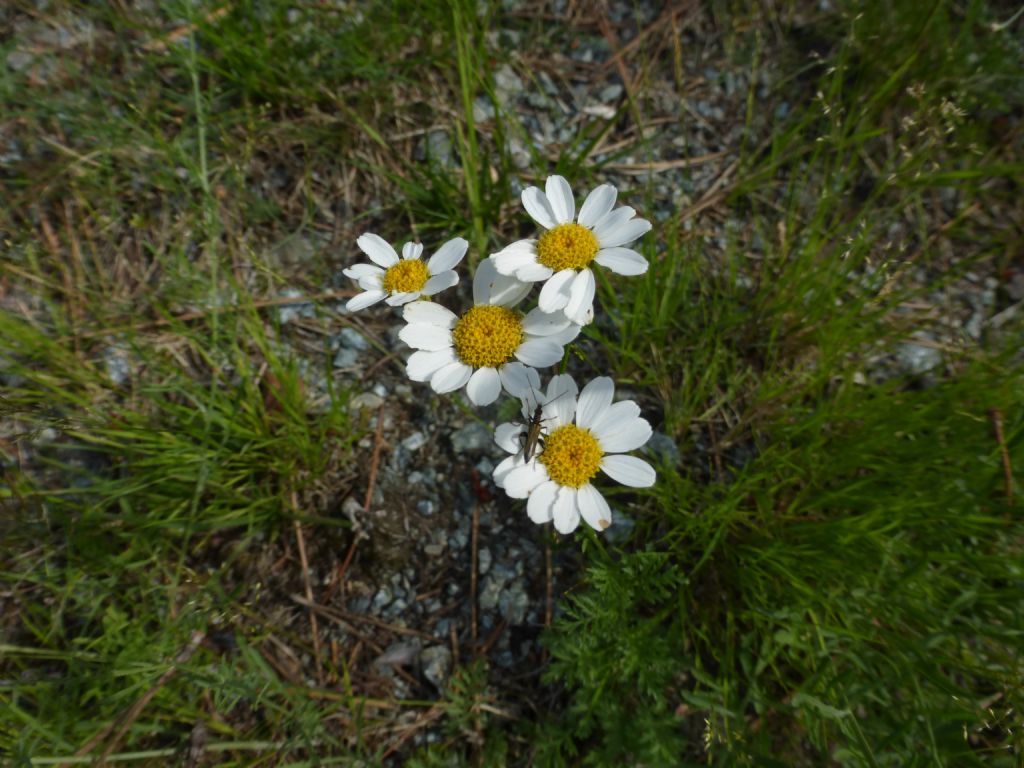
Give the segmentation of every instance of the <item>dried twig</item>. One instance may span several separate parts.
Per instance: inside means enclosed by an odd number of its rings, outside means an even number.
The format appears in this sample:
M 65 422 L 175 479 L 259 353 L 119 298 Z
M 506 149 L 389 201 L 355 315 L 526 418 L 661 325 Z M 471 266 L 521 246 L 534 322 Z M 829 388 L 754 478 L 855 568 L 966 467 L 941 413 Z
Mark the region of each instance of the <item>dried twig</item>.
M 671 160 L 634 163 L 609 163 L 605 167 L 616 170 L 629 175 L 636 175 L 660 172 L 679 168 L 692 167 L 720 159 L 729 153 L 725 151 L 719 151 L 695 157 L 681 158 Z
M 404 730 L 404 732 L 382 755 L 383 760 L 394 754 L 406 744 L 416 734 L 441 718 L 446 712 L 445 708 L 436 705 L 419 716 L 414 723 L 395 727 L 392 731 Z
M 608 69 L 613 65 L 620 67 L 623 56 L 631 52 L 635 48 L 644 46 L 646 39 L 654 32 L 665 29 L 666 24 L 670 24 L 674 34 L 678 34 L 679 26 L 678 17 L 686 13 L 687 17 L 684 23 L 695 16 L 700 9 L 699 3 L 694 0 L 686 0 L 688 1 L 677 5 L 671 3 L 662 14 L 627 43 L 619 47 L 610 60 L 604 63 L 600 69 L 601 74 L 606 74 Z
M 305 594 L 310 603 L 315 602 L 309 573 L 309 566 L 304 536 L 301 524 L 296 516 L 293 523 L 299 554 Z M 324 683 L 319 635 L 315 611 L 309 610 L 309 617 L 316 668 L 316 678 L 321 687 Z M 296 491 L 291 489 L 291 505 L 294 513 L 298 514 L 298 504 Z
M 369 614 L 356 614 L 310 602 L 300 595 L 292 594 L 291 598 L 294 602 L 314 610 L 324 617 L 336 622 L 352 634 L 359 636 L 359 632 L 354 629 L 353 624 L 363 622 L 387 630 L 397 635 L 409 636 L 431 641 L 436 641 L 435 637 L 428 633 L 402 626 L 388 623 Z M 360 638 L 365 639 L 369 642 L 368 638 Z
M 699 213 L 718 204 L 725 198 L 729 191 L 727 183 L 739 165 L 738 159 L 732 163 L 720 174 L 700 200 L 686 209 L 680 212 L 679 217 L 681 222 L 694 217 Z

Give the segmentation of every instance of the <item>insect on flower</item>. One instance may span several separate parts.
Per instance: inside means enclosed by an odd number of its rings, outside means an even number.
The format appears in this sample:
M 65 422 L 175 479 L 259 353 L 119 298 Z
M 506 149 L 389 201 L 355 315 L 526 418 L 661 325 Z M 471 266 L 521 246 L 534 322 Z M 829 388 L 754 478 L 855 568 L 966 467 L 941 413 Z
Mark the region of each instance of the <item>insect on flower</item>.
M 545 406 L 569 393 L 568 389 L 547 402 L 542 402 L 537 398 L 537 403 L 533 411 L 532 415 L 528 415 L 528 406 L 524 406 L 524 416 L 526 420 L 525 430 L 520 436 L 524 460 L 529 462 L 542 440 L 542 428 L 543 422 L 550 419 L 543 418 L 543 410 Z
M 552 522 L 559 533 L 566 534 L 576 529 L 581 519 L 596 530 L 603 531 L 611 525 L 612 512 L 602 493 L 591 483 L 599 471 L 621 484 L 636 488 L 650 487 L 656 480 L 655 470 L 643 459 L 625 454 L 644 445 L 653 434 L 649 423 L 640 416 L 640 406 L 629 400 L 614 402 L 614 384 L 609 377 L 597 377 L 580 391 L 570 376 L 563 374 L 552 377 L 547 388 L 548 402 L 541 406 L 541 412 L 531 419 L 524 403 L 524 415 L 529 421 L 528 436 L 533 429 L 544 440 L 542 449 L 528 460 L 521 445 L 524 424 L 503 423 L 495 429 L 495 442 L 510 454 L 493 471 L 494 482 L 511 497 L 527 499 L 527 515 L 537 524 Z M 540 425 L 546 415 L 554 425 L 549 434 L 542 434 Z M 566 391 L 573 396 L 556 402 Z

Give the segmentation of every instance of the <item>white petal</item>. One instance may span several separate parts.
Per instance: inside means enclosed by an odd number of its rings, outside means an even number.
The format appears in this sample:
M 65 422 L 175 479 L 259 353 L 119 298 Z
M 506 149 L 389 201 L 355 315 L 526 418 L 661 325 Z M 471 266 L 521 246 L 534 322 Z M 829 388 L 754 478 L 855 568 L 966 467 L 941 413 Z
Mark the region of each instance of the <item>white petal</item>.
M 569 321 L 563 329 L 546 337 L 549 340 L 564 346 L 576 339 L 582 329 L 582 325 Z
M 613 247 L 599 250 L 595 258 L 597 263 L 619 274 L 627 276 L 635 276 L 645 273 L 648 268 L 648 263 L 645 257 L 634 250 L 623 247 Z
M 521 281 L 531 283 L 546 280 L 554 274 L 553 270 L 539 263 L 532 263 L 524 266 L 518 269 L 515 274 L 516 278 Z
M 385 291 L 371 290 L 358 294 L 349 300 L 346 304 L 347 311 L 358 311 L 374 304 L 384 299 L 387 295 Z
M 545 188 L 546 196 L 556 221 L 560 224 L 571 222 L 575 215 L 575 204 L 573 194 L 570 186 L 563 176 L 554 175 L 547 178 Z
M 356 264 L 343 270 L 343 274 L 352 279 L 356 280 L 373 275 L 380 277 L 384 274 L 384 270 L 377 266 L 369 264 Z
M 623 245 L 632 242 L 651 229 L 651 223 L 644 219 L 636 218 L 604 231 L 598 238 L 601 248 L 610 248 Z
M 415 323 L 417 324 L 408 324 L 399 331 L 399 338 L 412 348 L 421 350 L 434 351 L 452 347 L 453 343 L 451 331 L 436 325 Z
M 406 373 L 412 381 L 427 381 L 441 368 L 457 360 L 452 348 L 433 351 L 417 351 L 411 355 L 406 365 Z
M 548 337 L 563 331 L 572 324 L 561 311 L 551 313 L 543 312 L 538 307 L 526 314 L 522 321 L 522 330 L 529 336 L 537 336 Z
M 611 404 L 614 396 L 614 383 L 610 377 L 597 377 L 586 384 L 580 393 L 576 410 L 576 425 L 582 428 L 590 428 L 595 421 L 600 417 Z
M 621 453 L 637 449 L 646 443 L 652 435 L 652 428 L 646 420 L 641 418 L 637 418 L 623 422 L 619 425 L 594 435 L 597 439 L 605 453 Z
M 535 367 L 546 367 L 554 365 L 562 359 L 564 348 L 558 344 L 543 338 L 529 339 L 520 344 L 514 353 L 516 358 L 527 365 Z
M 552 481 L 547 481 L 536 487 L 530 495 L 527 505 L 527 513 L 533 523 L 542 524 L 549 522 L 552 518 L 552 508 L 559 486 Z
M 514 397 L 523 397 L 533 388 L 539 388 L 540 384 L 539 375 L 536 370 L 517 361 L 513 361 L 502 366 L 498 369 L 504 390 Z
M 626 400 L 614 403 L 606 408 L 603 412 L 594 419 L 589 428 L 595 435 L 610 433 L 617 430 L 619 426 L 640 417 L 640 408 L 635 402 Z
M 586 484 L 578 489 L 577 500 L 580 513 L 583 518 L 590 526 L 599 531 L 603 531 L 611 525 L 612 516 L 610 508 L 603 496 L 592 484 Z
M 544 403 L 543 414 L 545 421 L 553 422 L 552 427 L 556 427 L 571 424 L 574 417 L 577 402 L 576 398 L 578 390 L 575 382 L 569 374 L 560 374 L 552 377 L 548 384 Z
M 512 470 L 525 463 L 520 453 L 506 457 L 496 466 L 492 473 L 492 477 L 497 487 L 504 488 L 505 479 Z
M 403 317 L 409 324 L 419 324 L 434 325 L 442 328 L 451 329 L 455 324 L 458 318 L 454 313 L 439 304 L 432 302 L 424 301 L 408 305 L 403 311 Z
M 577 489 L 564 486 L 559 489 L 552 507 L 552 515 L 554 526 L 559 533 L 566 534 L 570 533 L 578 527 L 580 518 L 577 496 Z
M 456 285 L 459 281 L 458 274 L 452 270 L 447 270 L 433 275 L 426 282 L 422 290 L 423 295 L 431 296 L 441 291 Z
M 529 215 L 539 224 L 546 229 L 551 229 L 557 225 L 557 221 L 546 196 L 538 187 L 531 186 L 523 190 L 521 197 L 524 207 Z
M 549 279 L 544 284 L 539 295 L 538 304 L 542 312 L 553 313 L 563 309 L 569 301 L 569 289 L 576 275 L 576 270 L 569 268 L 556 273 Z
M 504 478 L 504 489 L 511 498 L 526 498 L 542 483 L 550 479 L 545 467 L 534 459 L 511 470 Z
M 615 187 L 609 184 L 602 184 L 596 188 L 588 195 L 581 208 L 578 219 L 578 224 L 591 228 L 611 211 L 616 199 L 617 191 Z
M 493 259 L 498 272 L 505 275 L 513 275 L 519 269 L 529 264 L 536 263 L 536 240 L 522 240 L 513 243 L 488 258 Z
M 505 451 L 514 454 L 519 452 L 522 448 L 520 439 L 524 430 L 524 424 L 514 423 L 500 423 L 495 430 L 494 437 L 495 443 Z
M 605 215 L 602 219 L 596 222 L 593 227 L 593 231 L 602 247 L 606 246 L 602 241 L 602 237 L 606 234 L 615 230 L 627 222 L 635 216 L 636 212 L 632 207 L 626 206 L 622 206 Z
M 491 285 L 490 304 L 498 306 L 513 307 L 522 301 L 531 291 L 533 287 L 532 283 L 521 281 L 514 277 L 502 276 Z
M 494 402 L 498 397 L 501 391 L 501 380 L 496 368 L 484 367 L 475 371 L 470 378 L 467 385 L 467 395 L 473 404 L 479 406 L 485 406 Z
M 386 299 L 386 303 L 391 306 L 401 306 L 407 304 L 420 297 L 421 293 L 418 291 L 412 292 L 396 293 L 392 294 Z
M 468 241 L 462 238 L 455 238 L 443 244 L 434 255 L 430 257 L 427 263 L 428 270 L 432 276 L 442 272 L 453 269 L 463 258 L 468 248 Z
M 523 283 L 514 277 L 507 276 L 498 272 L 495 257 L 489 257 L 478 264 L 473 281 L 473 297 L 475 305 L 489 304 L 510 307 L 522 300 L 530 290 L 532 286 Z
M 441 368 L 431 377 L 430 383 L 435 392 L 443 394 L 457 390 L 466 384 L 472 374 L 473 368 L 457 360 Z
M 379 236 L 372 233 L 366 233 L 357 238 L 357 246 L 373 261 L 382 267 L 387 268 L 399 262 L 398 256 L 393 247 Z
M 601 464 L 601 468 L 608 476 L 622 484 L 632 487 L 649 487 L 655 484 L 656 474 L 653 468 L 645 461 L 633 456 L 617 454 L 611 454 L 604 457 Z
M 423 244 L 410 242 L 404 245 L 402 251 L 402 258 L 406 260 L 412 260 L 419 259 L 423 249 Z
M 367 275 L 359 278 L 358 281 L 359 286 L 364 290 L 383 290 L 382 282 L 383 284 L 383 269 L 381 273 L 376 275 Z
M 583 269 L 575 278 L 570 288 L 570 298 L 564 309 L 565 314 L 568 318 L 581 325 L 585 324 L 588 311 L 592 306 L 596 287 L 593 272 L 589 269 Z

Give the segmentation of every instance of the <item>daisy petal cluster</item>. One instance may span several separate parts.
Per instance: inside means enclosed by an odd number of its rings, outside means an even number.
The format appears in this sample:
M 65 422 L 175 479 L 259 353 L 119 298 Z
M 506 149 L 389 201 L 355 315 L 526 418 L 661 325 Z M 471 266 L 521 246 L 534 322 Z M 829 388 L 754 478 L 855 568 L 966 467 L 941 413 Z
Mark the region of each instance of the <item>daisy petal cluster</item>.
M 343 270 L 361 289 L 345 306 L 355 312 L 382 302 L 399 310 L 405 323 L 397 336 L 413 350 L 405 366 L 410 380 L 427 383 L 439 395 L 463 390 L 474 406 L 492 405 L 504 392 L 520 401 L 523 420 L 497 426 L 495 442 L 510 455 L 494 469 L 494 482 L 513 498 L 527 499 L 527 516 L 536 523 L 551 523 L 563 534 L 576 530 L 581 519 L 600 532 L 612 524 L 612 511 L 593 482 L 600 473 L 621 484 L 642 489 L 656 482 L 652 466 L 626 453 L 642 446 L 652 434 L 634 401 L 613 402 L 615 386 L 609 377 L 595 378 L 580 390 L 568 374 L 553 375 L 543 391 L 539 370 L 568 362 L 567 348 L 594 318 L 595 264 L 623 275 L 640 275 L 648 269 L 647 259 L 627 246 L 652 228 L 628 206 L 615 207 L 617 190 L 609 184 L 598 186 L 587 196 L 577 215 L 573 192 L 563 176 L 550 176 L 543 191 L 531 186 L 521 194 L 526 212 L 545 230 L 538 238 L 518 241 L 479 262 L 472 281 L 472 305 L 460 313 L 437 301 L 438 294 L 460 282 L 456 268 L 469 250 L 467 241 L 458 237 L 446 241 L 425 261 L 423 244 L 408 242 L 398 251 L 380 236 L 365 232 L 355 243 L 370 260 Z M 542 284 L 534 306 L 522 307 L 537 283 Z
M 425 264 L 421 259 L 423 248 L 421 244 L 409 242 L 403 246 L 401 259 L 391 244 L 375 234 L 367 233 L 357 238 L 357 245 L 374 264 L 357 264 L 342 271 L 344 275 L 356 281 L 363 291 L 348 301 L 346 307 L 350 312 L 364 309 L 383 300 L 389 305 L 399 306 L 424 296 L 431 296 L 458 283 L 458 275 L 454 270 L 468 249 L 468 242 L 462 238 L 455 238 L 443 244 Z
M 524 314 L 513 309 L 529 291 L 529 284 L 514 284 L 497 273 L 491 260 L 487 258 L 478 265 L 473 285 L 474 305 L 460 316 L 434 303 L 419 302 L 406 306 L 403 314 L 407 324 L 398 335 L 407 344 L 417 350 L 409 359 L 406 373 L 415 381 L 429 381 L 435 391 L 442 394 L 466 387 L 466 394 L 474 405 L 483 406 L 494 402 L 503 390 L 515 396 L 540 383 L 534 368 L 551 366 L 562 360 L 565 345 L 576 338 L 581 328 L 560 314 L 549 314 L 536 309 Z
M 538 238 L 516 241 L 493 256 L 498 271 L 526 282 L 543 282 L 538 306 L 545 312 L 562 312 L 574 322 L 584 325 L 592 321 L 595 280 L 591 265 L 595 263 L 621 275 L 633 276 L 645 273 L 649 265 L 643 256 L 627 246 L 651 229 L 651 222 L 635 216 L 635 210 L 627 206 L 614 208 L 618 191 L 608 183 L 598 186 L 587 196 L 576 217 L 575 199 L 569 183 L 561 175 L 547 178 L 544 192 L 537 187 L 527 187 L 521 195 L 526 212 L 545 230 Z
M 527 499 L 527 514 L 536 523 L 552 522 L 559 533 L 569 533 L 576 529 L 581 519 L 600 532 L 611 524 L 612 516 L 608 503 L 591 482 L 599 471 L 623 485 L 641 488 L 653 485 L 656 478 L 654 469 L 643 459 L 623 454 L 643 446 L 653 434 L 649 423 L 640 416 L 640 408 L 630 399 L 614 403 L 614 382 L 608 377 L 594 378 L 579 393 L 575 382 L 569 375 L 552 376 L 545 394 L 533 389 L 534 402 L 540 403 L 546 430 L 543 447 L 539 454 L 526 459 L 521 439 L 525 425 L 513 422 L 499 425 L 495 432 L 495 443 L 511 454 L 494 469 L 494 480 L 510 497 Z M 531 417 L 528 400 L 523 400 L 523 416 L 527 422 Z

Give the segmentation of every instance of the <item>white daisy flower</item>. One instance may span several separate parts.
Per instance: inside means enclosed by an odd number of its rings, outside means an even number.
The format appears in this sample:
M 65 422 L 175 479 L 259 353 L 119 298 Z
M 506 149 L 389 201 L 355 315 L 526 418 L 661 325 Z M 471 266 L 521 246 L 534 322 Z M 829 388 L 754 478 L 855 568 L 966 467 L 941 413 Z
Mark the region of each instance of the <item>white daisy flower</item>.
M 642 447 L 652 435 L 652 428 L 640 415 L 640 408 L 632 401 L 612 402 L 615 387 L 611 378 L 601 376 L 589 382 L 577 396 L 577 385 L 569 375 L 552 376 L 545 395 L 534 389 L 535 403 L 542 403 L 544 437 L 541 449 L 528 461 L 524 460 L 523 444 L 524 424 L 507 423 L 497 426 L 495 442 L 511 454 L 496 467 L 493 474 L 496 483 L 512 498 L 527 498 L 527 514 L 538 525 L 551 521 L 560 533 L 567 534 L 576 529 L 581 517 L 592 527 L 600 531 L 611 525 L 611 511 L 604 497 L 590 482 L 600 470 L 617 482 L 633 487 L 651 487 L 656 479 L 655 470 L 643 459 L 621 454 Z M 526 422 L 532 418 L 532 407 L 524 400 L 522 413 Z
M 343 274 L 356 281 L 364 291 L 347 301 L 346 308 L 350 311 L 362 310 L 382 300 L 392 306 L 399 306 L 424 296 L 431 296 L 458 283 L 458 276 L 453 268 L 463 259 L 469 243 L 460 237 L 449 240 L 425 263 L 420 259 L 424 247 L 418 243 L 407 243 L 403 246 L 401 259 L 391 245 L 376 234 L 366 233 L 357 238 L 357 246 L 376 264 L 357 264 L 343 270 Z
M 475 405 L 482 406 L 495 402 L 503 388 L 515 397 L 539 384 L 539 377 L 534 368 L 554 365 L 562 359 L 565 346 L 579 334 L 580 327 L 567 319 L 562 313 L 548 314 L 535 309 L 525 315 L 512 308 L 531 291 L 532 285 L 498 274 L 490 258 L 478 264 L 473 283 L 474 306 L 460 317 L 434 302 L 416 302 L 405 307 L 404 317 L 408 324 L 399 332 L 400 339 L 417 350 L 407 362 L 407 373 L 413 381 L 428 381 L 437 393 L 448 393 L 465 386 L 468 397 Z
M 498 271 L 526 282 L 544 282 L 539 298 L 539 307 L 546 312 L 562 311 L 575 322 L 584 325 L 592 321 L 595 279 L 590 265 L 594 262 L 619 274 L 630 276 L 640 275 L 648 270 L 648 262 L 642 255 L 626 246 L 651 229 L 650 221 L 635 217 L 635 209 L 625 206 L 613 210 L 617 195 L 616 188 L 608 184 L 600 185 L 589 194 L 580 209 L 578 219 L 574 221 L 576 211 L 573 193 L 566 179 L 560 176 L 549 176 L 546 182 L 546 192 L 531 186 L 522 192 L 522 202 L 530 216 L 546 230 L 539 238 L 516 241 L 493 256 Z

